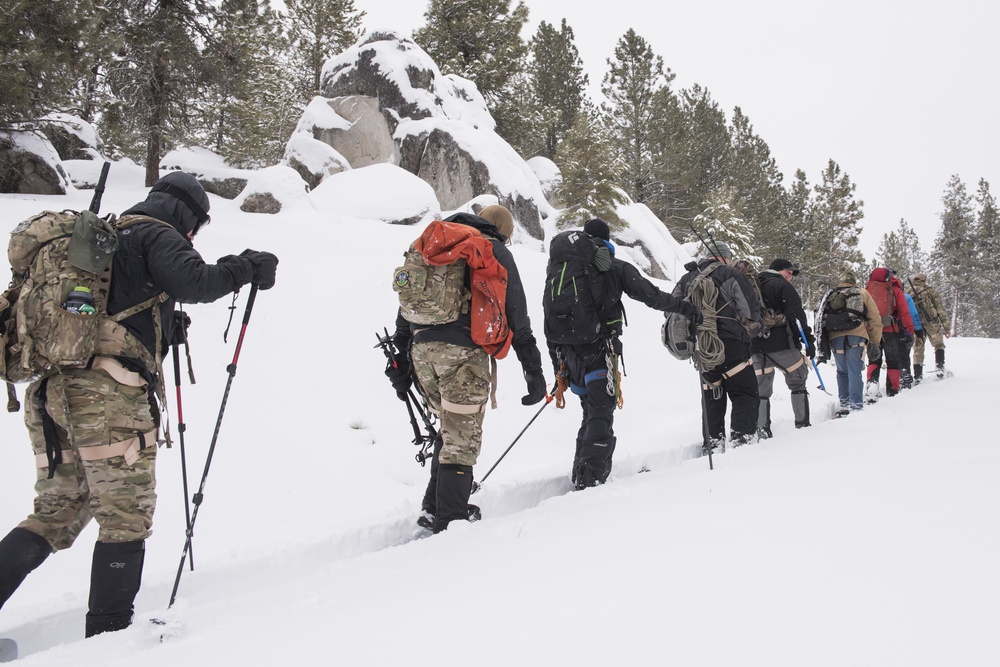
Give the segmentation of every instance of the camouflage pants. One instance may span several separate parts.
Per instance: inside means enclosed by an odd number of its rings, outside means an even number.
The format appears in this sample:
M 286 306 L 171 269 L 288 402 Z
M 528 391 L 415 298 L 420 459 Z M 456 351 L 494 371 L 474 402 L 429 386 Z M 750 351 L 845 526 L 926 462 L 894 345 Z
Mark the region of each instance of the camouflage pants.
M 415 378 L 432 411 L 440 415 L 443 444 L 439 456 L 439 464 L 475 466 L 481 448 L 485 407 L 489 394 L 490 380 L 489 357 L 480 347 L 473 348 L 438 342 L 423 342 L 413 344 L 410 355 Z
M 121 385 L 101 371 L 80 369 L 58 374 L 30 384 L 25 399 L 25 421 L 34 453 L 45 458 L 46 444 L 43 423 L 43 409 L 51 417 L 64 458 L 50 480 L 48 466 L 38 468 L 34 512 L 18 526 L 42 536 L 57 550 L 69 548 L 92 517 L 99 523 L 99 542 L 128 542 L 146 539 L 150 534 L 155 502 L 155 442 L 149 442 L 130 466 L 122 455 L 97 460 L 83 460 L 76 452 L 87 447 L 110 444 L 134 438 L 137 434 L 151 431 L 154 427 L 146 388 Z M 44 396 L 38 393 L 43 386 Z
M 945 347 L 944 340 L 944 336 L 939 327 L 933 326 L 923 329 L 924 336 L 916 335 L 913 350 L 913 363 L 917 365 L 922 365 L 924 360 L 925 341 L 928 337 L 934 349 L 942 349 Z

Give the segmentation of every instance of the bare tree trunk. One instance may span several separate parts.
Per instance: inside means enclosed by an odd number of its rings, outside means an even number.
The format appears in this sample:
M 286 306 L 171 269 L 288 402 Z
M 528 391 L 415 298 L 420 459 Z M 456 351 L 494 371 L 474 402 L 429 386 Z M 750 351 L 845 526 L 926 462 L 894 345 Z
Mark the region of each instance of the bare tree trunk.
M 160 54 L 155 54 L 154 59 L 153 74 L 150 83 L 150 110 L 147 122 L 147 140 L 145 185 L 150 188 L 159 178 L 159 169 L 162 133 L 162 123 L 166 113 L 166 98 L 164 87 L 167 70 L 167 65 Z
M 956 287 L 954 293 L 953 312 L 952 312 L 950 336 L 955 336 L 957 328 L 957 321 L 959 306 L 960 291 L 958 287 Z

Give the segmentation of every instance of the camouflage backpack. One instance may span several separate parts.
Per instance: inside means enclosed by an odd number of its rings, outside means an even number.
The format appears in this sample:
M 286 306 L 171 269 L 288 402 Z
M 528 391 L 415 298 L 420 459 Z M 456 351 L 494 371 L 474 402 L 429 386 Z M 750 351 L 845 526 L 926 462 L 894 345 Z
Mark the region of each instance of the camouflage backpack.
M 867 313 L 863 298 L 859 289 L 853 286 L 833 288 L 824 299 L 823 328 L 829 332 L 836 332 L 852 330 L 858 327 L 863 323 Z
M 62 369 L 86 366 L 95 354 L 108 353 L 101 347 L 120 335 L 118 321 L 153 306 L 161 297 L 155 297 L 113 316 L 106 315 L 107 297 L 111 282 L 111 260 L 117 248 L 116 230 L 135 223 L 154 220 L 145 216 L 130 216 L 122 223 L 112 215 L 101 218 L 87 210 L 81 213 L 67 210 L 59 212 L 46 211 L 21 223 L 11 233 L 8 250 L 12 273 L 11 285 L 0 297 L 0 379 L 10 383 L 27 382 Z M 95 313 L 68 312 L 63 306 L 71 292 L 80 287 L 87 289 L 93 297 Z M 156 365 L 143 358 L 153 373 L 158 371 Z M 10 388 L 11 400 L 7 408 L 17 410 Z M 135 350 L 135 356 L 149 356 L 147 352 Z
M 469 312 L 471 293 L 466 286 L 467 263 L 461 259 L 450 264 L 438 266 L 428 264 L 414 242 L 404 255 L 404 264 L 394 270 L 393 289 L 398 295 L 401 313 L 407 321 L 420 325 L 435 325 L 455 322 L 461 315 Z

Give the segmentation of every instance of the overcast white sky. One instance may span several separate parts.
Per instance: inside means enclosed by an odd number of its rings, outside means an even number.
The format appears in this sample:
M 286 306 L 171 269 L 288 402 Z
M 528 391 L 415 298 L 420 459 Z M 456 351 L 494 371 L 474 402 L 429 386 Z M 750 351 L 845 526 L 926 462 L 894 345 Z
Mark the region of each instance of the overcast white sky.
M 682 3 L 650 3 L 645 0 L 585 1 L 525 0 L 531 14 L 524 35 L 529 38 L 542 19 L 556 25 L 566 17 L 596 93 L 618 39 L 633 27 L 676 74 L 675 88 L 698 83 L 708 88 L 728 115 L 738 104 L 770 147 L 788 183 L 798 167 L 815 183 L 829 158 L 837 161 L 857 185 L 857 197 L 866 203 L 862 250 L 872 256 L 883 233 L 893 230 L 903 217 L 916 229 L 925 250 L 929 249 L 939 226 L 940 199 L 950 175 L 958 173 L 973 194 L 981 177 L 990 182 L 995 196 L 1000 190 L 1000 131 L 996 128 L 1000 112 L 996 80 L 1000 62 L 997 34 L 1000 6 L 979 0 L 954 0 L 947 2 L 880 0 L 755 0 L 705 0 Z M 366 12 L 366 28 L 392 28 L 409 33 L 424 23 L 423 14 L 430 3 L 422 0 L 356 0 L 356 6 Z

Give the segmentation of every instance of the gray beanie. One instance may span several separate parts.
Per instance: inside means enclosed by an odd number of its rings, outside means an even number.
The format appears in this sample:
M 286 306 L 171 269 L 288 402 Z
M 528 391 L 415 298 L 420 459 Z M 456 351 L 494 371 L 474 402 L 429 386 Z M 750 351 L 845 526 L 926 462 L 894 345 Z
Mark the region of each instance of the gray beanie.
M 707 251 L 709 257 L 717 257 L 727 259 L 732 259 L 732 253 L 730 247 L 726 242 L 717 240 L 712 240 L 707 243 L 708 248 Z

